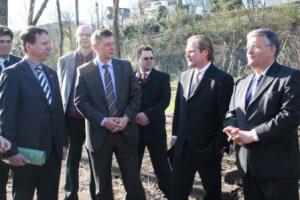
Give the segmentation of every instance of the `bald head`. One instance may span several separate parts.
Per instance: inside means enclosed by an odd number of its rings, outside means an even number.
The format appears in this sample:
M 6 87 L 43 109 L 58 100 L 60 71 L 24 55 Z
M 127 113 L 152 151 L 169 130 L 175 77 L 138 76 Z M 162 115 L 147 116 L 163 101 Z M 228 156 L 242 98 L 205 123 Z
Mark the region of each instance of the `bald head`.
M 76 32 L 76 38 L 78 45 L 80 49 L 91 49 L 91 43 L 90 38 L 94 30 L 90 25 L 81 25 L 77 27 Z

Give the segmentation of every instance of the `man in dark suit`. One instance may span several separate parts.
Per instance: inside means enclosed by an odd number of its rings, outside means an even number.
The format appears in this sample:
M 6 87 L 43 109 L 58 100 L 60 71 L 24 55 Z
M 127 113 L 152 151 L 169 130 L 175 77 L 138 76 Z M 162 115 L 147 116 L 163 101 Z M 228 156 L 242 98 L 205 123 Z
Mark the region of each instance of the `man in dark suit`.
M 35 27 L 29 27 L 21 33 L 22 46 L 25 56 L 23 60 L 16 64 L 7 68 L 2 72 L 0 80 L 0 107 L 1 111 L 0 116 L 1 125 L 0 123 L 1 134 L 11 142 L 11 149 L 7 152 L 8 162 L 12 166 L 13 174 L 13 200 L 32 200 L 36 188 L 37 192 L 37 199 L 44 200 L 53 200 L 58 199 L 58 191 L 61 163 L 64 153 L 66 153 L 66 142 L 65 135 L 66 129 L 64 120 L 64 116 L 58 81 L 55 71 L 43 64 L 50 54 L 51 46 L 50 39 L 46 30 Z M 45 151 L 46 155 L 46 163 L 41 166 L 32 165 L 22 154 L 20 154 L 17 147 L 21 147 Z
M 176 141 L 175 154 L 175 164 L 172 193 L 172 200 L 187 200 L 193 185 L 195 173 L 199 173 L 205 192 L 204 200 L 217 200 L 221 199 L 221 166 L 222 154 L 227 144 L 226 138 L 222 132 L 222 123 L 225 117 L 225 113 L 227 112 L 233 87 L 233 78 L 228 74 L 215 67 L 213 63 L 213 47 L 210 39 L 205 36 L 196 35 L 188 38 L 185 56 L 188 64 L 191 68 L 181 74 L 177 90 L 173 123 L 173 137 L 171 142 L 172 146 Z
M 121 173 L 126 192 L 126 200 L 142 200 L 146 198 L 138 172 L 137 147 L 139 136 L 138 129 L 135 123 L 135 118 L 140 106 L 140 99 L 141 95 L 139 85 L 132 68 L 130 62 L 114 58 L 115 46 L 113 33 L 108 30 L 96 30 L 92 36 L 92 46 L 97 55 L 96 59 L 78 68 L 77 73 L 77 80 L 75 92 L 75 103 L 77 107 L 86 119 L 86 146 L 90 152 L 92 164 L 96 185 L 96 195 L 98 199 L 109 200 L 113 200 L 111 169 L 113 152 L 115 154 Z
M 75 105 L 74 101 L 74 97 L 76 74 L 76 69 L 81 65 L 94 59 L 96 55 L 91 46 L 90 38 L 93 32 L 93 28 L 88 25 L 82 25 L 76 28 L 76 38 L 78 45 L 78 49 L 75 51 L 63 56 L 58 60 L 57 67 L 57 72 L 60 85 L 61 92 L 63 104 L 68 132 L 69 142 L 68 153 L 66 163 L 65 193 L 65 200 L 77 200 L 78 198 L 79 179 L 78 175 L 79 169 L 79 164 L 81 159 L 82 151 L 82 147 L 84 143 L 85 139 L 85 125 L 84 118 L 78 111 Z M 95 189 L 95 185 L 92 170 L 90 165 L 90 194 L 92 200 L 96 200 Z M 89 159 L 89 153 L 88 156 Z
M 0 73 L 1 73 L 3 69 L 20 61 L 22 59 L 21 58 L 10 54 L 13 39 L 14 35 L 12 31 L 7 27 L 2 25 L 0 25 Z M 9 171 L 9 165 L 5 164 L 0 158 L 0 198 L 1 200 L 5 200 L 6 198 L 6 186 L 8 181 Z
M 247 34 L 247 55 L 248 63 L 251 67 L 254 73 L 237 81 L 231 101 L 229 111 L 226 116 L 224 132 L 229 135 L 229 140 L 231 140 L 236 144 L 237 154 L 237 165 L 243 181 L 245 200 L 269 200 L 280 199 L 299 200 L 298 185 L 300 167 L 299 162 L 300 156 L 297 132 L 300 119 L 300 75 L 299 71 L 283 66 L 276 62 L 276 58 L 279 52 L 279 41 L 274 31 L 267 29 L 256 29 Z
M 138 146 L 138 151 L 139 171 L 141 167 L 145 149 L 147 147 L 157 179 L 159 187 L 164 194 L 166 198 L 170 199 L 171 170 L 166 156 L 167 148 L 165 122 L 166 124 L 165 114 L 165 110 L 169 105 L 171 93 L 170 84 L 170 76 L 167 74 L 154 69 L 154 53 L 152 47 L 145 45 L 143 45 L 137 48 L 137 55 L 139 67 L 138 71 L 136 73 L 142 88 L 142 97 L 140 110 L 136 117 L 136 123 L 139 125 L 140 139 Z

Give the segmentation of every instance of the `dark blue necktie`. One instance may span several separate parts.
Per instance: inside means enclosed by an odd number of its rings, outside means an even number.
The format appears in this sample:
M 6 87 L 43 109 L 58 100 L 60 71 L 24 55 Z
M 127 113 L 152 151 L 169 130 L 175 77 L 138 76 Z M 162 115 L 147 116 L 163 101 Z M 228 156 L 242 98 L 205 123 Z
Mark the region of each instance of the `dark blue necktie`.
M 254 78 L 253 78 L 249 87 L 246 94 L 246 106 L 247 108 L 252 99 L 252 94 L 254 89 L 257 89 L 261 82 L 263 78 L 263 75 L 260 75 L 258 79 L 257 78 L 256 75 Z M 253 85 L 255 81 L 256 81 L 256 85 Z M 257 79 L 257 81 L 255 80 Z

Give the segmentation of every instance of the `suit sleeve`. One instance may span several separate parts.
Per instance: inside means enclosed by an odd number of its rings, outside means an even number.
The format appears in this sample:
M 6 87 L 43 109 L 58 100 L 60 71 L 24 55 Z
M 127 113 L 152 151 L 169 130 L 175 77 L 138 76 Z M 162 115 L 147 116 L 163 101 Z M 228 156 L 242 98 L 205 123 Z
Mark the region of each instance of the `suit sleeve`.
M 173 136 L 177 136 L 178 132 L 179 120 L 180 112 L 179 114 L 180 110 L 180 80 L 178 83 L 176 95 L 175 100 L 175 105 L 173 117 L 172 128 L 172 134 Z
M 171 94 L 170 81 L 170 77 L 167 73 L 165 76 L 162 76 L 162 80 L 160 89 L 159 94 L 159 100 L 151 107 L 144 111 L 144 112 L 148 118 L 149 118 L 150 122 L 156 119 L 157 116 L 164 114 L 165 109 L 167 108 L 170 102 Z
M 259 125 L 254 128 L 261 143 L 270 143 L 275 142 L 284 138 L 291 137 L 296 132 L 292 130 L 296 130 L 300 122 L 300 72 L 295 70 L 288 78 L 284 86 L 284 91 L 281 92 L 282 95 L 281 100 L 281 104 L 280 111 L 272 118 L 268 121 Z
M 90 102 L 89 97 L 87 91 L 87 87 L 85 78 L 83 73 L 80 69 L 77 69 L 77 76 L 75 88 L 75 95 L 74 101 L 76 106 L 82 115 L 95 125 L 96 127 L 100 126 L 100 124 L 102 121 L 106 116 L 102 113 L 97 110 Z
M 0 103 L 0 131 L 3 136 L 11 142 L 11 149 L 6 153 L 8 157 L 18 154 L 17 148 L 16 137 L 16 125 L 18 105 L 19 98 L 18 95 L 19 86 L 17 75 L 15 70 L 11 69 L 7 70 L 4 70 L 1 75 L 0 78 L 0 96 L 1 94 Z
M 127 65 L 130 67 L 128 67 L 130 75 L 130 81 L 129 102 L 127 106 L 126 105 L 125 113 L 124 113 L 130 120 L 131 121 L 135 121 L 135 117 L 138 112 L 140 108 L 141 98 L 141 91 L 140 86 L 134 72 L 130 63 Z

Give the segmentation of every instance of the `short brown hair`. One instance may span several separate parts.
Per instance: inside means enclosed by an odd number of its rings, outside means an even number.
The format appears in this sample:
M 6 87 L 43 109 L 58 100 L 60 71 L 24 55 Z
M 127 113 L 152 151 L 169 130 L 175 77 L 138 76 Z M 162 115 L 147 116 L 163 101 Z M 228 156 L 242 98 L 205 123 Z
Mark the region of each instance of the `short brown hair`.
M 96 43 L 96 42 L 101 40 L 102 38 L 114 36 L 113 32 L 107 29 L 104 29 L 102 30 L 99 29 L 97 30 L 92 34 L 91 39 L 92 43 Z
M 139 59 L 142 53 L 142 51 L 151 51 L 154 56 L 154 52 L 151 46 L 149 45 L 142 45 L 137 48 L 136 53 L 137 59 Z
M 12 39 L 10 40 L 13 40 L 14 35 L 12 31 L 7 27 L 3 25 L 0 25 L 0 36 L 8 36 Z
M 213 57 L 214 51 L 213 46 L 210 38 L 206 36 L 202 35 L 194 35 L 190 37 L 187 39 L 187 43 L 188 42 L 192 40 L 197 39 L 198 41 L 198 49 L 199 47 L 200 51 L 207 50 L 208 52 L 208 58 L 207 56 L 208 61 L 213 61 L 214 59 L 214 55 Z
M 41 35 L 42 33 L 49 34 L 47 33 L 49 32 L 44 29 L 34 26 L 31 26 L 27 27 L 23 32 L 22 30 L 20 37 L 21 35 L 21 40 L 23 49 L 26 53 L 27 49 L 26 48 L 26 43 L 34 44 L 35 43 L 37 38 L 36 37 L 37 35 Z

